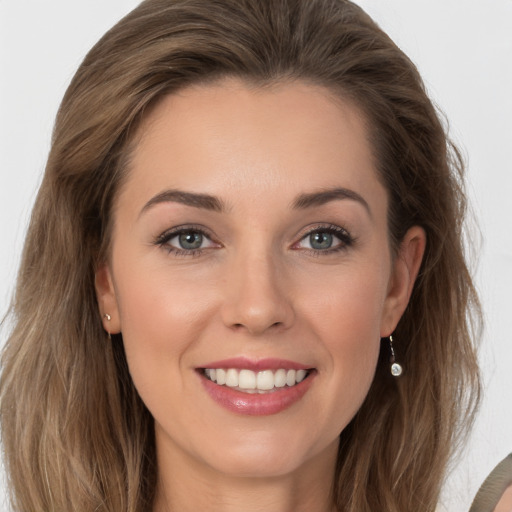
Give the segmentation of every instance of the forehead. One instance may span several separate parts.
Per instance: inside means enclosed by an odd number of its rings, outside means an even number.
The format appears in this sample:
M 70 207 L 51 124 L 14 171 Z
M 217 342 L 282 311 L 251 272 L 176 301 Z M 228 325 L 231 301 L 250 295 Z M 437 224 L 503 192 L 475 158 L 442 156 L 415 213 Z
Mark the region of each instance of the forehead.
M 364 116 L 354 105 L 335 96 L 327 89 L 298 82 L 276 84 L 270 87 L 254 87 L 237 80 L 231 79 L 208 85 L 193 86 L 163 98 L 144 119 L 135 138 L 126 190 L 121 195 L 132 190 L 139 196 L 150 196 L 166 188 L 177 188 L 222 196 L 231 195 L 234 201 L 243 198 L 253 200 L 272 191 L 279 191 L 281 198 L 302 192 L 306 189 L 318 189 L 342 186 L 370 194 L 383 191 L 376 172 Z

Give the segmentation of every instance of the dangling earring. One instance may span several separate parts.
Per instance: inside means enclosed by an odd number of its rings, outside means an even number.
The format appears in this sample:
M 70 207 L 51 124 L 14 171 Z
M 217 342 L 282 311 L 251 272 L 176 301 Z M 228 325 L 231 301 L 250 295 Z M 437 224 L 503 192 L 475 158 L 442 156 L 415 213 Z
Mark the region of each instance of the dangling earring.
M 391 335 L 390 334 L 389 339 L 391 356 L 390 357 L 391 369 L 390 367 L 391 373 L 394 377 L 398 377 L 402 374 L 403 370 L 402 366 L 398 363 L 396 362 L 394 350 L 393 345 L 393 339 Z
M 111 319 L 111 316 L 107 313 L 106 312 L 103 316 L 109 323 Z M 110 330 L 107 329 L 108 337 L 109 340 L 111 340 L 111 335 Z

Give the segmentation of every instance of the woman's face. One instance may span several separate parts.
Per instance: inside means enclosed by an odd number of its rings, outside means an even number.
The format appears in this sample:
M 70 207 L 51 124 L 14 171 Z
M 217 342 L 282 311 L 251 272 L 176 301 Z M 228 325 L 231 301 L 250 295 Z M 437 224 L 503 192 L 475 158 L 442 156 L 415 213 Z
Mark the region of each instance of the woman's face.
M 406 305 L 421 256 L 424 239 L 420 229 L 409 231 L 398 258 L 391 259 L 387 227 L 387 194 L 377 175 L 363 119 L 355 106 L 332 98 L 325 89 L 292 82 L 261 89 L 227 79 L 214 85 L 192 87 L 164 99 L 147 117 L 140 129 L 126 181 L 116 201 L 111 260 L 98 270 L 96 282 L 101 311 L 112 316 L 105 329 L 122 333 L 130 372 L 138 392 L 154 417 L 159 460 L 184 462 L 227 474 L 253 476 L 283 475 L 327 461 L 334 463 L 338 437 L 363 402 L 375 373 L 381 337 L 390 335 Z

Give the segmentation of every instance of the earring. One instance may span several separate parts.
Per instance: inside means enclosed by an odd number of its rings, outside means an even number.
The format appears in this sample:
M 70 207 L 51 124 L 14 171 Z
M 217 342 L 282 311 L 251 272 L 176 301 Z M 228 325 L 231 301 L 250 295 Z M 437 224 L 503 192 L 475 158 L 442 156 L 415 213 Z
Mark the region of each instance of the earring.
M 112 316 L 107 313 L 106 312 L 103 316 L 109 323 L 111 319 L 111 317 Z M 107 330 L 108 336 L 109 341 L 111 339 L 111 335 L 110 330 Z
M 393 345 L 393 339 L 391 335 L 390 334 L 389 339 L 391 356 L 390 357 L 391 369 L 390 367 L 391 373 L 394 377 L 398 377 L 402 374 L 403 370 L 402 366 L 398 363 L 396 362 L 394 350 Z

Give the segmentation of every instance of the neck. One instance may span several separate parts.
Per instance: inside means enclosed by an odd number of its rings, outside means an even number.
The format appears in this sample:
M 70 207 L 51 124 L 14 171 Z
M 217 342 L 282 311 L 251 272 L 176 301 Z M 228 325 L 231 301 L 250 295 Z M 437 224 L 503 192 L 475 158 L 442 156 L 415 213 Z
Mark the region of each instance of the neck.
M 158 459 L 159 475 L 154 512 L 195 512 L 200 509 L 213 512 L 266 512 L 270 510 L 274 512 L 333 512 L 337 509 L 333 506 L 332 489 L 337 452 L 336 447 L 330 446 L 327 452 L 315 456 L 303 466 L 290 474 L 268 477 L 243 477 L 223 474 L 210 467 L 205 467 L 196 460 L 190 460 L 186 454 L 174 454 L 171 461 L 160 452 Z

